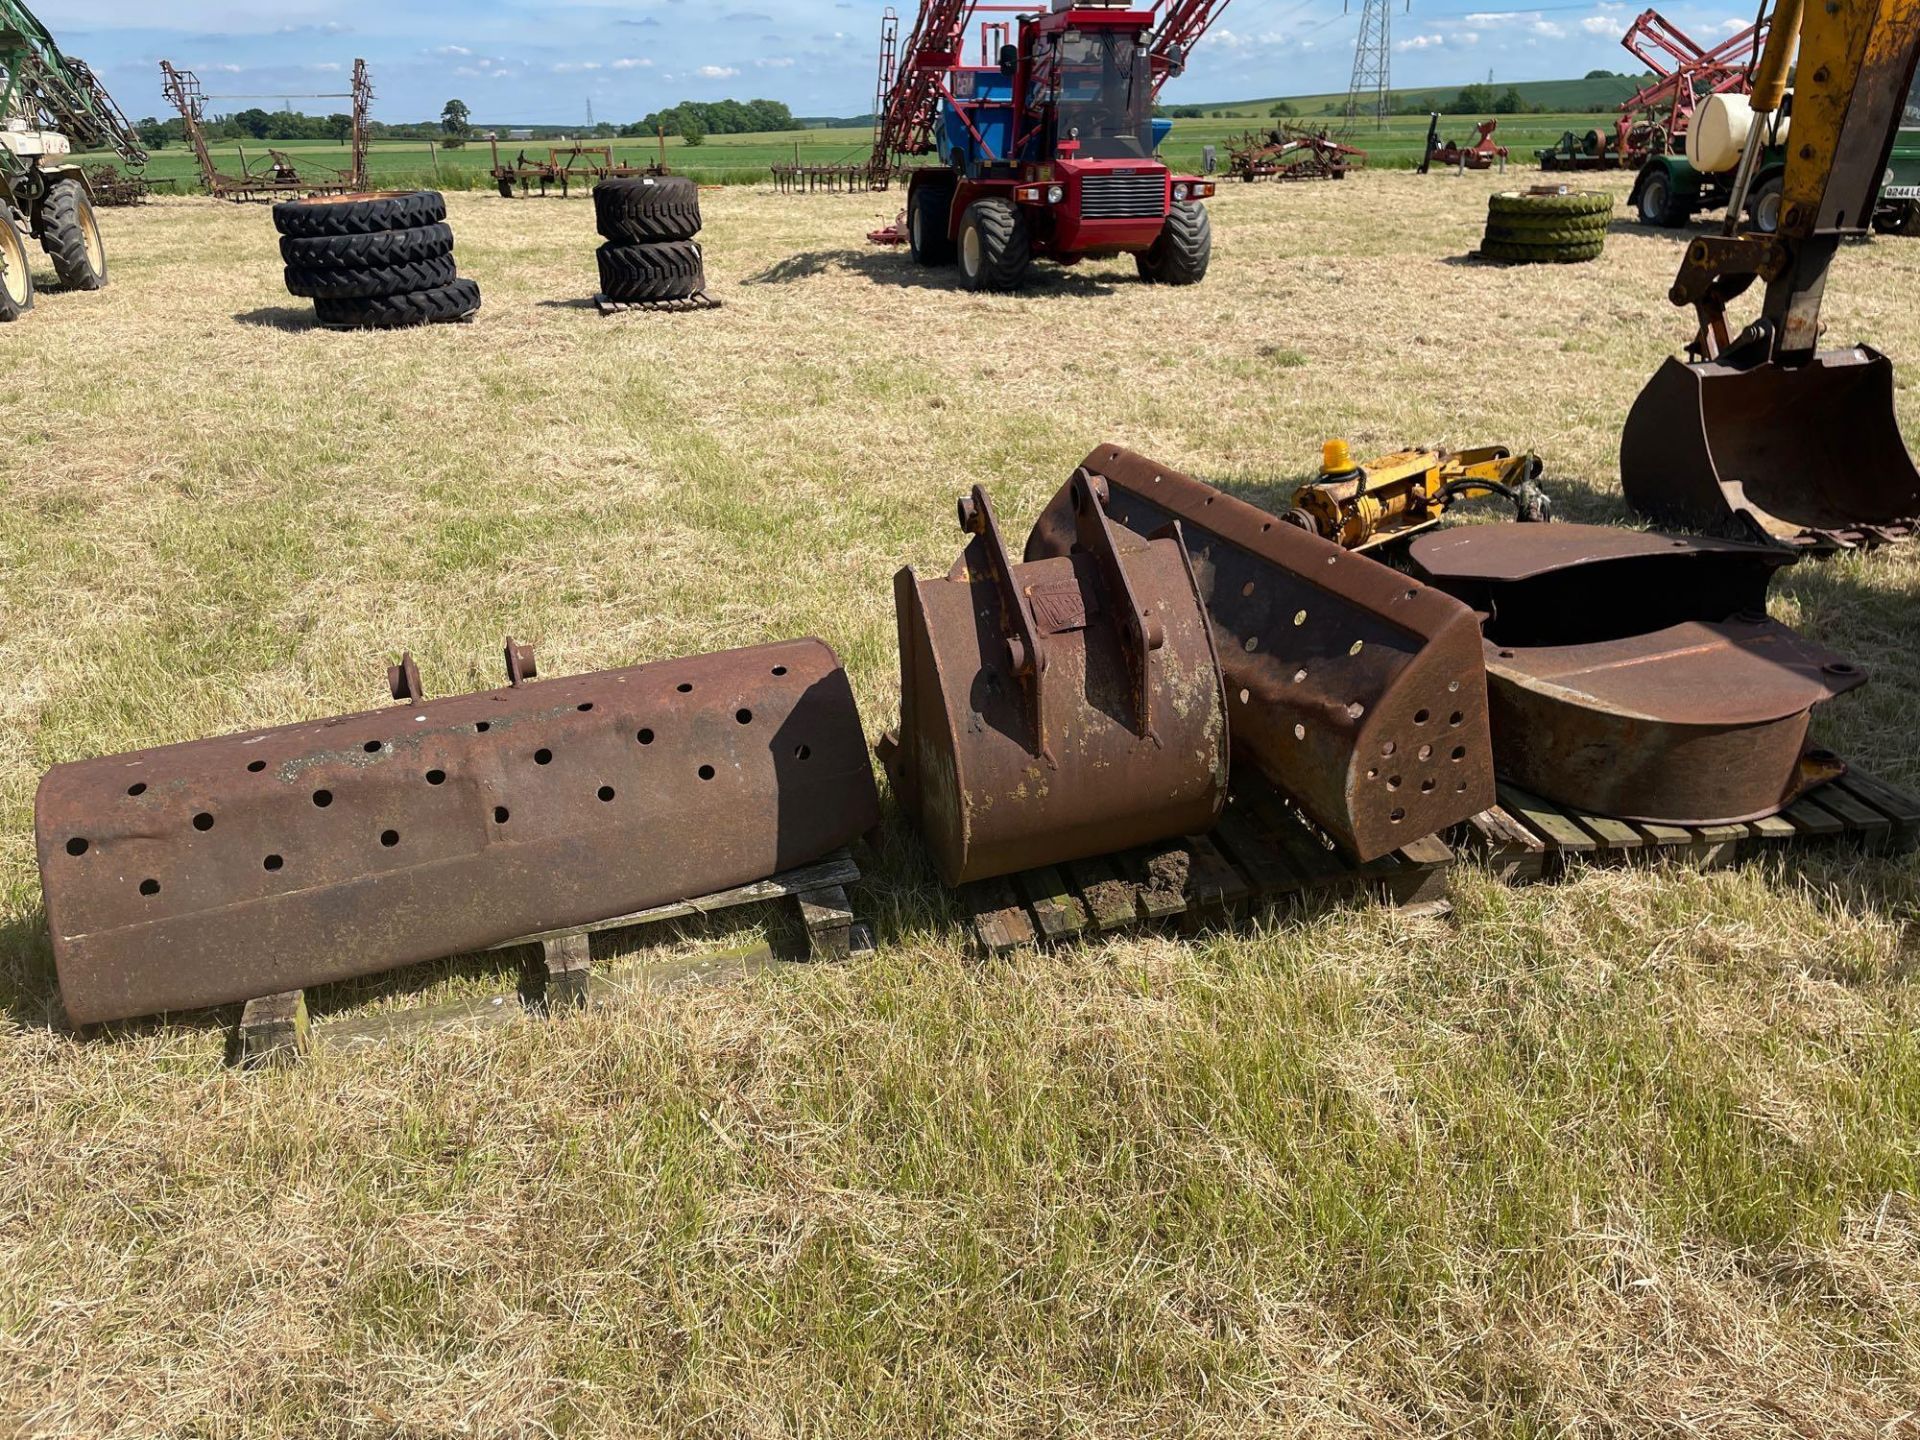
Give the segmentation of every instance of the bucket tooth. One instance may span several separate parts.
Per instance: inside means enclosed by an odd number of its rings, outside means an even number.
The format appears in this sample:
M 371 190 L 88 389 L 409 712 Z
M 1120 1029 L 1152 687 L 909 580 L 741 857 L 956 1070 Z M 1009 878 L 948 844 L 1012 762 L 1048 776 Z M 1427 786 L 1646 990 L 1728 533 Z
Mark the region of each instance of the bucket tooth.
M 1008 553 L 985 490 L 977 486 L 958 508 L 968 545 L 948 574 L 927 580 L 904 568 L 894 579 L 902 668 L 901 728 L 879 748 L 903 807 L 914 815 L 946 884 L 955 885 L 1210 829 L 1224 805 L 1228 775 L 1227 711 L 1211 635 L 1185 552 L 1176 538 L 1147 541 L 1108 523 L 1088 476 L 1076 476 L 1068 501 L 1076 543 L 1074 554 L 1017 564 Z
M 1865 345 L 1816 354 L 1803 364 L 1666 361 L 1643 390 L 1630 412 L 1622 437 L 1621 472 L 1624 495 L 1636 511 L 1658 523 L 1775 542 L 1818 553 L 1881 543 L 1884 536 L 1906 536 L 1920 518 L 1920 475 L 1903 441 L 1894 408 L 1894 369 L 1887 357 Z
M 1551 801 L 1624 820 L 1675 825 L 1737 824 L 1772 814 L 1845 768 L 1807 743 L 1811 707 L 1866 682 L 1861 668 L 1767 617 L 1766 594 L 1771 575 L 1795 558 L 1779 546 L 1558 523 L 1550 527 L 1469 526 L 1417 538 L 1409 559 L 1422 576 L 1484 613 L 1495 765 L 1502 778 Z
M 852 689 L 832 650 L 811 638 L 535 683 L 530 647 L 509 645 L 509 687 L 425 702 L 402 673 L 393 683 L 411 702 L 385 709 L 60 765 L 43 777 L 36 800 L 37 849 L 56 965 L 69 1018 L 86 1023 L 221 1004 L 396 968 L 737 886 L 819 859 L 877 825 L 878 796 Z
M 1485 675 L 1477 623 L 1471 611 L 1450 596 L 1132 451 L 1104 445 L 1088 455 L 1081 468 L 1104 482 L 1111 518 L 1137 534 L 1178 533 L 1182 538 L 1211 621 L 1226 685 L 1235 750 L 1292 799 L 1305 814 L 1355 857 L 1368 861 L 1483 811 L 1494 803 Z M 1028 561 L 1071 553 L 1076 540 L 1071 485 L 1052 500 L 1027 541 Z

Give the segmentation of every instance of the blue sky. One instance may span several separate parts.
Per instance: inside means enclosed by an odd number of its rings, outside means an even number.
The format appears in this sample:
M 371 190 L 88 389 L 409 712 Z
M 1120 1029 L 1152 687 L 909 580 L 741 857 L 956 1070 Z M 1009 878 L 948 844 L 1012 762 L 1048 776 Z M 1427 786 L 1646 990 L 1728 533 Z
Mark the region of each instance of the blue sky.
M 36 0 L 39 14 L 62 45 L 94 66 L 132 117 L 160 113 L 158 59 L 197 71 L 208 93 L 284 96 L 309 113 L 344 108 L 339 101 L 297 98 L 304 92 L 342 91 L 353 57 L 365 56 L 374 75 L 377 117 L 401 122 L 435 116 L 446 98 L 460 96 L 481 124 L 583 122 L 590 102 L 595 118 L 625 121 L 682 99 L 765 98 L 784 100 L 799 114 L 860 114 L 871 106 L 881 5 L 868 0 L 669 0 L 541 5 L 515 0 L 394 0 L 382 5 L 288 0 L 273 6 L 182 0 L 160 8 L 147 0 Z M 1538 10 L 1518 11 L 1513 0 L 1418 0 L 1396 0 L 1394 78 L 1397 85 L 1444 84 L 1558 78 L 1632 66 L 1618 41 L 1639 5 L 1551 0 Z M 1335 0 L 1233 0 L 1164 99 L 1184 103 L 1345 89 L 1358 19 Z M 1665 12 L 1705 43 L 1745 24 L 1738 5 L 1672 5 Z M 220 113 L 257 102 L 238 100 L 214 105 Z

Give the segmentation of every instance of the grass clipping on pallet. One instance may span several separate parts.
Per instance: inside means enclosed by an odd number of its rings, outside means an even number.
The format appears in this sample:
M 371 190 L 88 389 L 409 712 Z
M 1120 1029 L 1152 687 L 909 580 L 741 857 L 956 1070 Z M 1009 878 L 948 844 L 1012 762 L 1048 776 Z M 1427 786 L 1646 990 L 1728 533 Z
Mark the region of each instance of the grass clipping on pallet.
M 1121 442 L 1276 506 L 1335 434 L 1366 455 L 1426 441 L 1538 448 L 1563 516 L 1626 524 L 1615 476 L 1618 429 L 1636 389 L 1689 329 L 1664 299 L 1685 237 L 1617 226 L 1596 263 L 1502 272 L 1463 263 L 1506 176 L 1365 175 L 1332 185 L 1230 187 L 1215 204 L 1215 270 L 1197 289 L 1143 288 L 1126 259 L 1036 270 L 1025 294 L 976 297 L 859 237 L 892 217 L 899 195 L 789 199 L 740 189 L 702 197 L 718 313 L 605 323 L 595 312 L 588 204 L 451 196 L 461 268 L 487 289 L 477 324 L 394 334 L 326 335 L 288 297 L 258 209 L 162 200 L 103 220 L 114 283 L 99 295 L 47 295 L 6 337 L 19 372 L 59 378 L 20 410 L 0 477 L 0 808 L 0 1146 L 0 1419 L 22 1433 L 944 1435 L 1900 1434 L 1920 1389 L 1919 1044 L 1911 980 L 1916 862 L 1818 858 L 1718 874 L 1644 867 L 1511 892 L 1465 870 L 1450 923 L 1353 906 L 1190 944 L 1150 935 L 980 966 L 913 844 L 889 830 L 857 898 L 883 938 L 881 955 L 472 1038 L 433 1037 L 251 1076 L 221 1070 L 218 1023 L 194 1016 L 81 1042 L 58 1032 L 30 833 L 34 781 L 52 761 L 384 704 L 383 663 L 410 646 L 432 694 L 494 684 L 500 634 L 535 638 L 553 675 L 811 632 L 839 650 L 875 733 L 898 713 L 891 572 L 951 559 L 953 493 L 986 482 L 1017 534 L 1096 441 Z M 1774 614 L 1872 668 L 1872 685 L 1817 717 L 1820 741 L 1912 789 L 1916 562 L 1912 549 L 1797 566 L 1775 582 Z M 1890 240 L 1844 250 L 1828 292 L 1832 333 L 1920 366 L 1920 245 Z M 320 1021 L 501 988 L 497 956 L 314 994 Z M 693 926 L 687 944 L 725 950 L 775 923 L 748 912 Z M 1920 440 L 1920 401 L 1898 395 L 1909 443 Z

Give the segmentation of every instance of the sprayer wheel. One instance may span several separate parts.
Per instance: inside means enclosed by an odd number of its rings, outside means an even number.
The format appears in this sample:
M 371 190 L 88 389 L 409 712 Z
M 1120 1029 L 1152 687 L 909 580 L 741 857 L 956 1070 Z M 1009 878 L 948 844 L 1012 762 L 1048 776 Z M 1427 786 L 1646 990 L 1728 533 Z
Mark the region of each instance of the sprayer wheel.
M 308 269 L 288 267 L 284 275 L 288 292 L 296 297 L 333 300 L 376 299 L 441 289 L 453 284 L 458 277 L 454 260 L 450 255 L 434 259 L 384 267 Z
M 21 224 L 18 216 L 5 201 L 0 201 L 0 322 L 13 321 L 33 306 L 35 291 Z
M 449 225 L 440 223 L 416 228 L 347 235 L 306 238 L 282 237 L 280 244 L 283 261 L 289 267 L 306 270 L 382 268 L 438 259 L 452 254 L 454 233 Z
M 702 228 L 696 184 L 684 176 L 609 177 L 593 187 L 597 233 L 612 244 L 623 246 L 691 240 Z
M 473 314 L 480 308 L 481 299 L 478 285 L 470 279 L 460 279 L 444 287 L 402 295 L 353 300 L 315 299 L 317 321 L 327 326 L 382 329 L 407 327 L 426 323 L 455 321 Z
M 275 203 L 271 214 L 280 235 L 298 237 L 338 236 L 420 228 L 442 222 L 446 217 L 444 198 L 436 191 L 395 191 L 309 197 Z
M 613 302 L 637 302 L 681 300 L 702 292 L 705 287 L 704 264 L 701 246 L 691 240 L 653 244 L 635 245 L 604 244 L 596 251 L 603 294 Z
M 1533 195 L 1520 192 L 1502 192 L 1491 196 L 1489 202 L 1489 220 L 1543 216 L 1567 217 L 1610 216 L 1613 208 L 1613 197 L 1607 193 L 1583 192 L 1564 194 Z
M 974 202 L 964 213 L 959 236 L 959 269 L 963 287 L 975 291 L 1013 291 L 1021 285 L 1031 260 L 1030 238 L 1026 219 L 1018 207 L 1006 200 L 991 198 Z
M 1174 285 L 1198 284 L 1205 276 L 1209 267 L 1211 250 L 1210 218 L 1204 206 L 1190 200 L 1172 203 L 1166 224 L 1150 249 L 1135 254 L 1136 265 L 1141 278 L 1151 283 Z
M 96 291 L 104 287 L 108 280 L 106 255 L 91 200 L 80 181 L 68 179 L 51 186 L 40 209 L 41 245 L 50 257 L 62 286 L 67 290 Z

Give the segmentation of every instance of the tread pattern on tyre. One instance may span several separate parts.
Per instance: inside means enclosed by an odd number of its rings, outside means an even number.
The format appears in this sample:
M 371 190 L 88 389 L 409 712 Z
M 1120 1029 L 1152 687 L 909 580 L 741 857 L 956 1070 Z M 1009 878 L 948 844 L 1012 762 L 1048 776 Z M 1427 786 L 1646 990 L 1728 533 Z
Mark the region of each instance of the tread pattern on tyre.
M 1008 293 L 1017 288 L 1029 267 L 1031 256 L 1030 240 L 1024 220 L 1015 206 L 1005 200 L 989 199 L 974 202 L 970 208 L 981 233 L 981 270 L 976 278 L 962 277 L 971 289 Z
M 1211 244 L 1210 218 L 1204 206 L 1190 200 L 1172 204 L 1166 225 L 1152 247 L 1137 256 L 1137 267 L 1142 277 L 1152 283 L 1174 285 L 1198 284 L 1205 276 L 1210 264 Z
M 393 328 L 462 319 L 478 310 L 481 300 L 478 284 L 469 279 L 461 279 L 443 287 L 401 295 L 355 300 L 315 300 L 317 320 L 324 325 L 358 328 Z
M 455 263 L 450 255 L 438 258 L 394 266 L 358 269 L 338 268 L 311 270 L 288 267 L 285 278 L 288 292 L 297 297 L 334 300 L 376 299 L 444 288 L 453 284 L 458 277 Z
M 62 287 L 72 290 L 98 290 L 108 282 L 104 267 L 96 275 L 87 251 L 86 237 L 80 221 L 81 206 L 90 204 L 78 181 L 66 180 L 51 187 L 43 203 L 41 245 L 51 259 Z
M 0 199 L 0 226 L 9 226 L 13 232 L 13 240 L 18 244 L 18 256 L 22 271 L 24 296 L 17 305 L 8 296 L 4 288 L 0 286 L 0 322 L 9 322 L 17 319 L 34 305 L 35 289 L 26 256 L 26 228 L 21 219 L 8 203 Z
M 1570 225 L 1552 227 L 1536 226 L 1516 226 L 1501 221 L 1488 225 L 1485 238 L 1488 242 L 1530 245 L 1588 245 L 1602 242 L 1608 232 L 1605 225 L 1582 226 Z
M 955 246 L 948 233 L 951 217 L 951 207 L 956 187 L 950 183 L 945 184 L 929 181 L 916 188 L 909 202 L 909 227 L 910 249 L 913 211 L 922 210 L 926 211 L 928 223 L 923 229 L 924 244 L 914 257 L 918 263 L 930 266 L 950 265 L 955 257 Z M 936 209 L 939 224 L 933 224 Z
M 1533 195 L 1520 192 L 1503 192 L 1491 196 L 1489 202 L 1489 219 L 1501 219 L 1541 215 L 1568 216 L 1611 215 L 1614 199 L 1610 194 L 1594 192 L 1578 192 L 1566 194 Z
M 1577 245 L 1539 245 L 1489 241 L 1482 244 L 1481 253 L 1484 258 L 1519 263 L 1574 263 L 1594 260 L 1602 254 L 1604 247 L 1600 242 Z
M 272 209 L 273 221 L 280 235 L 304 238 L 376 233 L 382 231 L 416 229 L 446 220 L 445 200 L 439 192 L 420 190 L 315 198 L 277 202 Z
M 279 245 L 286 266 L 305 270 L 338 269 L 370 269 L 415 263 L 451 255 L 454 235 L 451 226 L 443 222 L 419 227 L 366 233 L 305 238 L 283 236 Z
M 636 245 L 604 244 L 597 252 L 602 291 L 609 300 L 631 302 L 682 299 L 703 292 L 705 285 L 703 254 L 699 244 L 690 240 Z
M 597 232 L 611 244 L 628 246 L 693 239 L 702 228 L 696 184 L 682 176 L 613 177 L 593 187 Z

